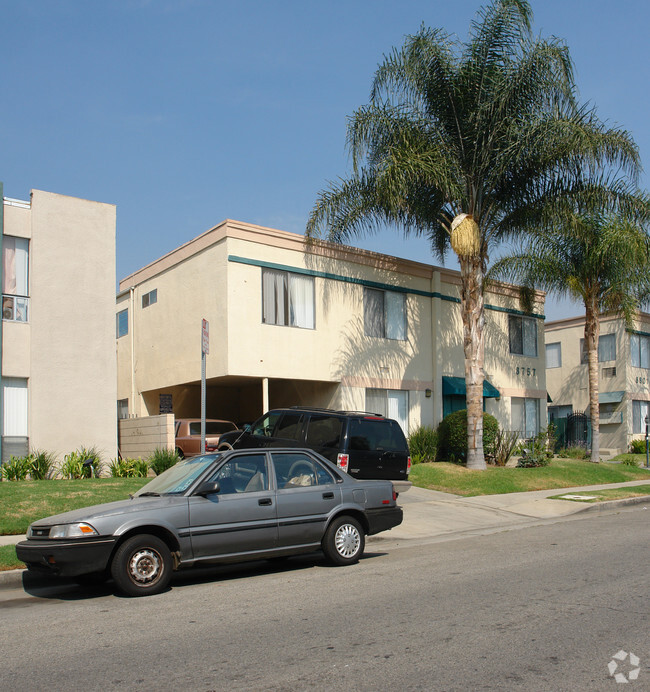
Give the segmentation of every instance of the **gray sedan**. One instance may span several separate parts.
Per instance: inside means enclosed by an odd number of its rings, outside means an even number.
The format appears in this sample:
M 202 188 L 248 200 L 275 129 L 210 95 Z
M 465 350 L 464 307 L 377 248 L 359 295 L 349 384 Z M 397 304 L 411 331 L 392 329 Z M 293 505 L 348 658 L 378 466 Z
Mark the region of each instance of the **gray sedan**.
M 346 565 L 357 562 L 364 552 L 365 537 L 391 528 L 402 522 L 402 509 L 396 505 L 397 495 L 390 481 L 353 479 L 311 449 L 240 450 L 194 457 L 179 463 L 145 485 L 128 500 L 93 506 L 40 520 L 30 526 L 26 539 L 15 546 L 18 557 L 32 570 L 84 580 L 113 578 L 118 588 L 127 595 L 136 596 L 158 593 L 167 588 L 174 570 L 195 565 L 289 556 L 321 549 L 333 564 Z

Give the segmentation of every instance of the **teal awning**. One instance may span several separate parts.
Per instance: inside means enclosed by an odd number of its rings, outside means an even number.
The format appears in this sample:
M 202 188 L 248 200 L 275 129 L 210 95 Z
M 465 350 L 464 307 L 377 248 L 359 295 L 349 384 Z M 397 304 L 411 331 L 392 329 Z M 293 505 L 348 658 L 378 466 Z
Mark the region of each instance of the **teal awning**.
M 461 377 L 442 376 L 442 390 L 443 396 L 455 395 L 456 396 L 466 396 L 466 388 L 465 379 Z M 497 388 L 492 385 L 488 380 L 484 380 L 483 389 L 483 394 L 484 398 L 500 398 L 500 393 Z
M 623 391 L 615 391 L 611 392 L 599 392 L 599 404 L 612 403 L 620 403 L 623 399 L 625 392 Z

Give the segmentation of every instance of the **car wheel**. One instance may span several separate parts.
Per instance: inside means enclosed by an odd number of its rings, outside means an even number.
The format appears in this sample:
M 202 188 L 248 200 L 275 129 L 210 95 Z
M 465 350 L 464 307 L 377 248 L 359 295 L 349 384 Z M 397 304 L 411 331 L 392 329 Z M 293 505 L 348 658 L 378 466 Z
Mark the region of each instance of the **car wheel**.
M 322 541 L 322 547 L 326 556 L 333 564 L 342 566 L 356 563 L 363 554 L 365 543 L 365 535 L 359 522 L 351 516 L 343 516 L 335 519 L 328 528 Z
M 177 456 L 181 459 L 184 459 L 185 456 L 182 449 L 178 448 L 176 448 L 176 452 Z
M 234 449 L 232 445 L 228 442 L 224 442 L 219 444 L 218 449 L 220 451 L 232 450 Z
M 170 550 L 166 543 L 157 536 L 143 534 L 133 536 L 120 545 L 113 558 L 111 565 L 111 574 L 119 589 L 128 596 L 143 596 L 159 593 L 166 589 L 171 579 L 172 573 L 172 558 Z

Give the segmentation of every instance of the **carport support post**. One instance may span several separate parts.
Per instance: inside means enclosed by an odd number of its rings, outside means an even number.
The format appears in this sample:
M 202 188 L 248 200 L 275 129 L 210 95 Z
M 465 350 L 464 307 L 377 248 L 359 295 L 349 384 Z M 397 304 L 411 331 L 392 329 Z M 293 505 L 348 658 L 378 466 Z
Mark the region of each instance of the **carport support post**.
M 209 352 L 209 324 L 207 320 L 202 319 L 201 350 L 201 431 L 200 454 L 205 454 L 206 420 L 206 356 Z
M 268 386 L 269 382 L 268 378 L 262 378 L 262 390 L 263 402 L 262 413 L 266 413 L 269 409 L 269 395 Z

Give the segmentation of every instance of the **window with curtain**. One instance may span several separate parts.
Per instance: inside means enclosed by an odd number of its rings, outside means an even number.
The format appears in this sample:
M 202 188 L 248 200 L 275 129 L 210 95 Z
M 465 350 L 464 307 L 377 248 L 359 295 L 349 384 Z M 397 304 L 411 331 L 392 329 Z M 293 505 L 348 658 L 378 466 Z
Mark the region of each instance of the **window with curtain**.
M 546 368 L 558 368 L 562 366 L 561 357 L 561 343 L 559 342 L 554 343 L 546 344 Z
M 632 366 L 646 369 L 650 369 L 650 338 L 644 335 L 632 334 L 630 338 L 631 364 Z
M 650 414 L 650 402 L 639 400 L 632 400 L 633 422 L 633 434 L 643 434 L 646 430 L 646 419 Z
M 534 318 L 525 317 L 513 315 L 509 315 L 509 337 L 510 353 L 513 354 L 537 357 L 538 353 L 537 342 L 537 320 Z
M 28 437 L 28 383 L 27 379 L 19 378 L 2 378 L 3 416 L 3 420 L 2 437 Z
M 406 340 L 407 325 L 406 316 L 406 296 L 402 293 L 364 288 L 364 332 L 366 336 L 399 340 Z
M 598 362 L 616 361 L 616 334 L 601 334 L 598 341 Z M 581 337 L 580 342 L 581 364 L 585 364 L 588 363 L 588 355 L 585 343 L 585 339 Z
M 262 323 L 269 324 L 314 329 L 315 321 L 314 292 L 314 281 L 313 277 L 282 271 L 262 269 Z
M 2 243 L 3 276 L 2 297 L 2 316 L 4 320 L 8 320 L 24 322 L 28 321 L 29 287 L 28 277 L 29 267 L 29 239 L 10 236 L 3 236 Z
M 405 434 L 408 435 L 408 391 L 368 388 L 366 391 L 366 410 L 397 421 Z
M 539 431 L 539 400 L 527 398 L 511 397 L 511 430 L 519 432 L 521 438 L 533 438 Z

